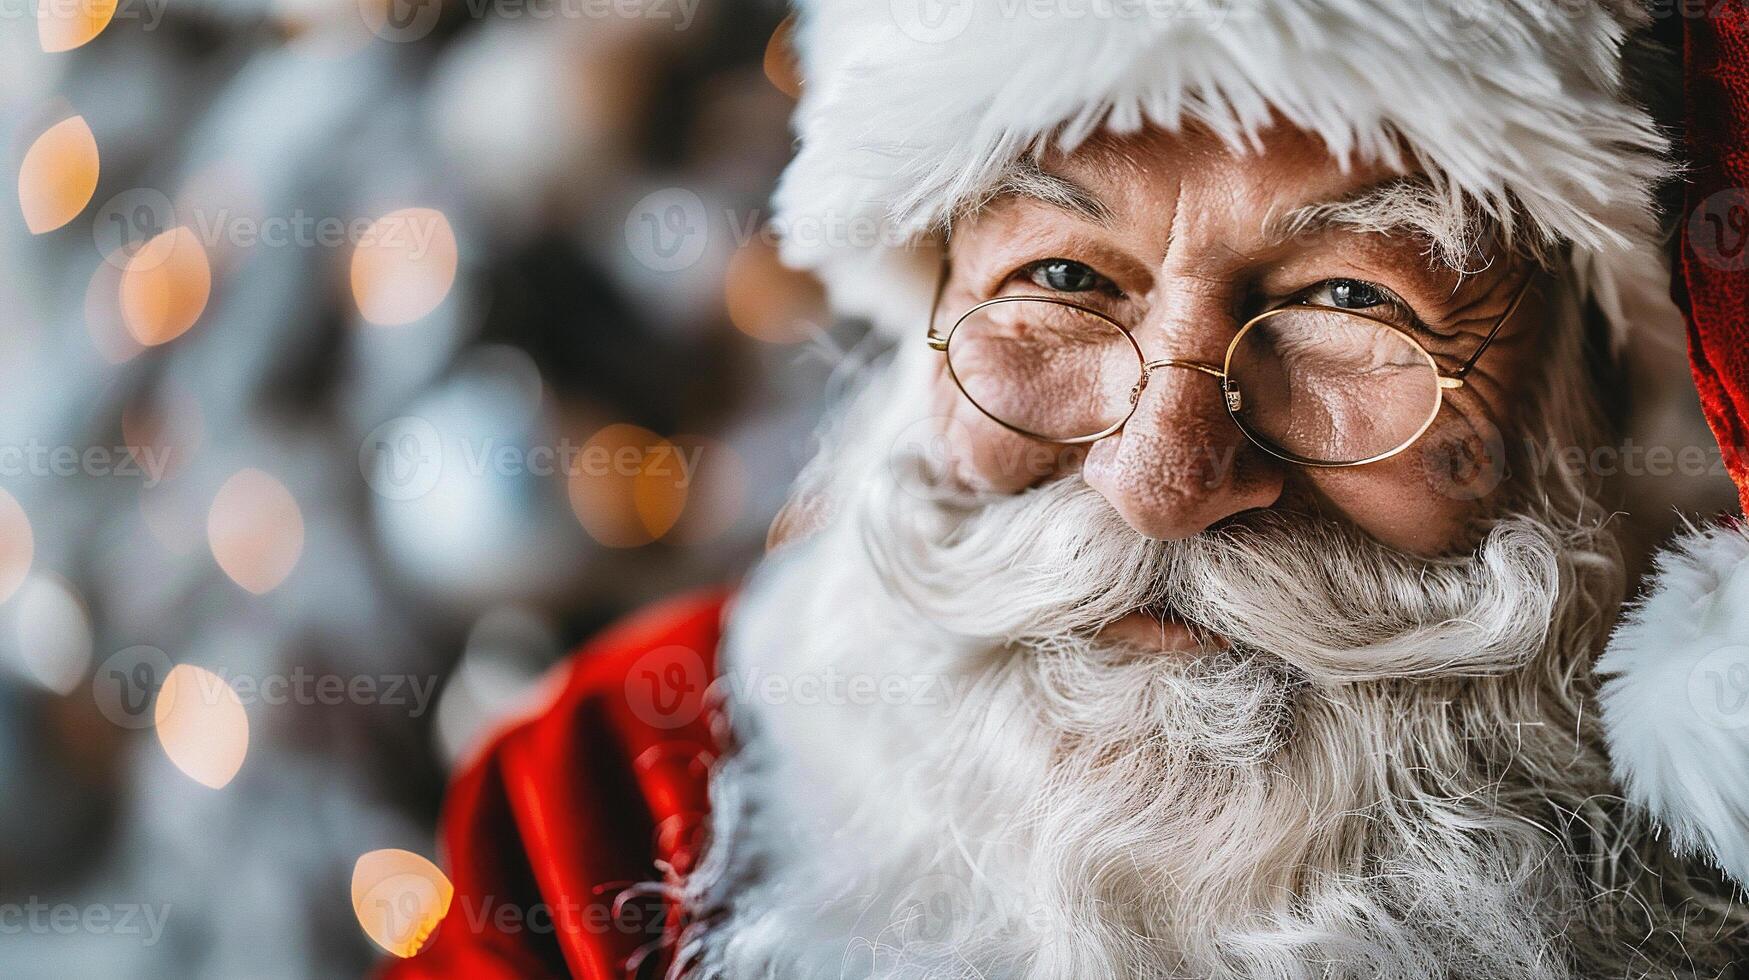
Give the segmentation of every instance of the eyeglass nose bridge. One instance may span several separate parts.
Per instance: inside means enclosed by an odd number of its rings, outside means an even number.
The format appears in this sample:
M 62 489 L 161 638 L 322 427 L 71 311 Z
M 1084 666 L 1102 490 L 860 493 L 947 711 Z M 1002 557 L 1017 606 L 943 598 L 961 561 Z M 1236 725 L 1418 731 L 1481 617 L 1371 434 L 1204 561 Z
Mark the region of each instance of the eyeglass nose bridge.
M 1176 368 L 1195 371 L 1211 376 L 1220 382 L 1224 398 L 1229 412 L 1238 412 L 1241 407 L 1241 393 L 1223 369 L 1210 364 L 1194 360 L 1174 358 L 1162 358 L 1145 362 L 1142 366 L 1142 374 L 1134 392 L 1138 398 L 1155 370 L 1161 368 Z

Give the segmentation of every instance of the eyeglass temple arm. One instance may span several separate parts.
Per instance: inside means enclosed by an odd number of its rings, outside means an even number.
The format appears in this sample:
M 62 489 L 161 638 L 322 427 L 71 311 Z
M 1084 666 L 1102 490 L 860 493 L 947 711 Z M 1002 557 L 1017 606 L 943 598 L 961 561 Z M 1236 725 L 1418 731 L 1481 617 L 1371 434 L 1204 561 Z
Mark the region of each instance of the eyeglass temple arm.
M 1462 387 L 1467 376 L 1517 310 L 1529 292 L 1535 280 L 1534 271 L 1519 288 L 1514 295 L 1506 310 L 1495 323 L 1481 343 L 1464 364 L 1450 375 L 1442 375 L 1439 380 L 1441 388 L 1450 389 Z
M 950 272 L 950 260 L 944 245 L 940 266 L 940 271 L 934 294 L 928 322 L 926 339 L 930 347 L 938 351 L 945 351 L 947 346 L 947 337 L 936 333 L 935 326 L 940 304 L 944 295 Z

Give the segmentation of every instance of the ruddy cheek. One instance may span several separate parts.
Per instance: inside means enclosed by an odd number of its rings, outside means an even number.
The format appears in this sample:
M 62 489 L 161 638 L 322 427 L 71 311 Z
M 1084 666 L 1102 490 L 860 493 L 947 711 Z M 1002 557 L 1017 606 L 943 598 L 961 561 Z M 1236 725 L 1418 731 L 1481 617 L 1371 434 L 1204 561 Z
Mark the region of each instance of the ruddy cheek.
M 1407 453 L 1417 463 L 1423 485 L 1434 498 L 1471 510 L 1481 509 L 1509 477 L 1507 444 L 1501 431 L 1481 410 L 1461 411 L 1447 410 Z
M 1426 475 L 1428 464 L 1421 458 L 1419 443 L 1394 458 L 1353 468 L 1306 470 L 1304 478 L 1328 516 L 1349 522 L 1381 544 L 1414 554 L 1432 556 L 1460 549 L 1478 504 L 1435 489 Z

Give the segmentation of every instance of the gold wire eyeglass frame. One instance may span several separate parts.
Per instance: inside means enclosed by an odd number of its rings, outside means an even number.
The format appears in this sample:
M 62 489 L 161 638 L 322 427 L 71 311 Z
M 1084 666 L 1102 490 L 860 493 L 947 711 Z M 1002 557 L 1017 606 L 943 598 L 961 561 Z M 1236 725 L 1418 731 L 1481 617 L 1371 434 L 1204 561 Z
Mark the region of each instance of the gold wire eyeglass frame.
M 971 316 L 991 307 L 1014 302 L 1044 302 L 1068 308 L 1112 326 L 1128 341 L 1140 366 L 1139 380 L 1130 392 L 1129 406 L 1121 419 L 1097 433 L 1069 438 L 1056 438 L 1035 433 L 1005 421 L 978 403 L 955 372 L 951 356 L 946 357 L 948 373 L 965 398 L 980 412 L 1004 428 L 1031 439 L 1063 445 L 1088 444 L 1117 433 L 1129 422 L 1154 371 L 1159 368 L 1177 368 L 1200 372 L 1220 383 L 1227 415 L 1249 441 L 1270 455 L 1305 467 L 1338 468 L 1363 465 L 1394 457 L 1412 446 L 1430 427 L 1443 406 L 1444 391 L 1463 387 L 1467 376 L 1526 297 L 1535 278 L 1534 273 L 1517 289 L 1507 307 L 1469 358 L 1450 374 L 1441 372 L 1432 354 L 1410 333 L 1383 319 L 1355 311 L 1297 303 L 1272 308 L 1247 321 L 1231 339 L 1221 366 L 1189 359 L 1161 358 L 1149 361 L 1129 328 L 1103 313 L 1061 298 L 1037 295 L 1005 296 L 981 302 L 964 311 L 944 335 L 936 332 L 935 325 L 949 277 L 951 263 L 944 257 L 932 305 L 926 339 L 928 346 L 946 356 L 955 333 Z M 1276 316 L 1298 309 L 1345 315 L 1370 322 L 1401 337 L 1424 358 L 1437 379 L 1436 396 L 1431 411 L 1416 431 L 1394 448 L 1363 459 L 1341 462 L 1314 460 L 1283 449 L 1253 431 L 1238 417 L 1243 403 L 1240 389 L 1229 373 L 1235 353 L 1248 331 Z

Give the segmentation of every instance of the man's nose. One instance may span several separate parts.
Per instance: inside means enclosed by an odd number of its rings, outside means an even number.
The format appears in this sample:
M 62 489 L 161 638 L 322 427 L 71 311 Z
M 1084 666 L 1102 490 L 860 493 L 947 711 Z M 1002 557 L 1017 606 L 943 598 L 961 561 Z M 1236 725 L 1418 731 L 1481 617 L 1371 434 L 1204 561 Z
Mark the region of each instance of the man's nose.
M 1155 539 L 1177 539 L 1193 536 L 1234 513 L 1275 504 L 1282 492 L 1283 465 L 1254 447 L 1226 413 L 1219 371 L 1209 359 L 1171 357 L 1151 360 L 1136 410 L 1120 431 L 1092 446 L 1082 468 L 1085 481 L 1104 496 L 1135 531 Z

